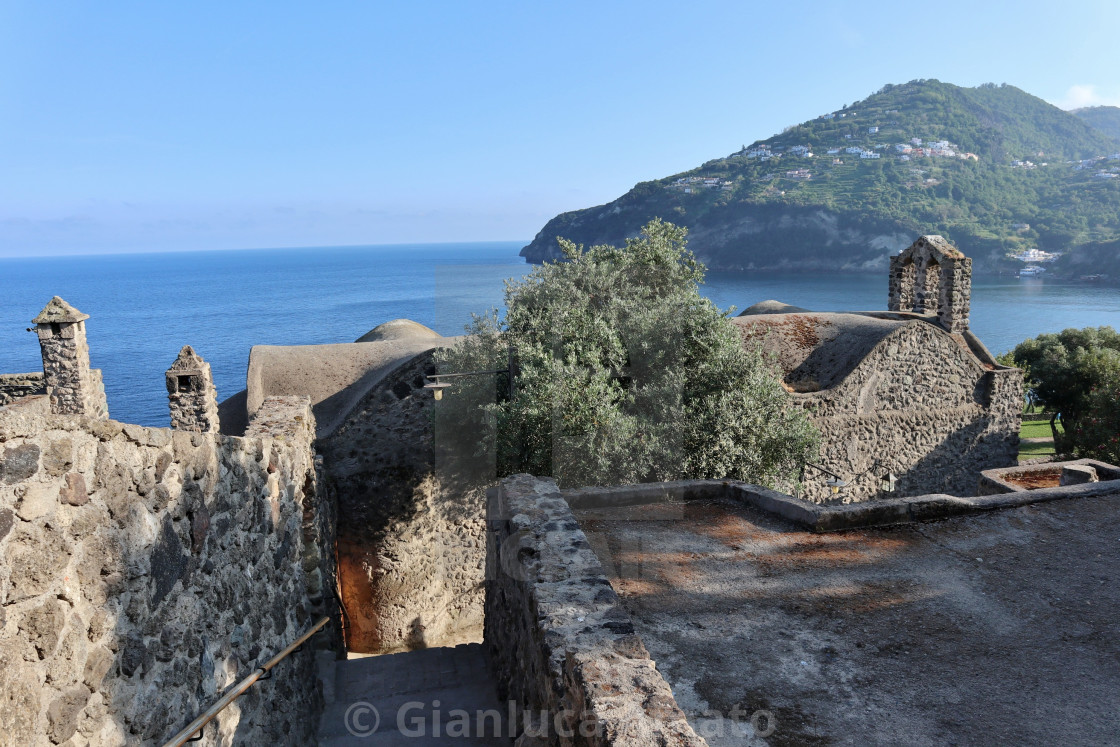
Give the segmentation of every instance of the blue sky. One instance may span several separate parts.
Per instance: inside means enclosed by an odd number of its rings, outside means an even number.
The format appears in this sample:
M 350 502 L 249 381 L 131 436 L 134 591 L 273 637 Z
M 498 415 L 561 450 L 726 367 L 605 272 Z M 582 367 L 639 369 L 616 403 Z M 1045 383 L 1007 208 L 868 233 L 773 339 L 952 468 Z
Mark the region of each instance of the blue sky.
M 673 174 L 869 94 L 886 84 L 933 77 L 961 85 L 1008 82 L 1063 107 L 1120 102 L 1120 3 L 1112 2 L 780 2 L 465 2 L 10 2 L 0 0 L 0 256 L 96 252 L 529 239 L 556 213 L 611 201 L 639 181 Z

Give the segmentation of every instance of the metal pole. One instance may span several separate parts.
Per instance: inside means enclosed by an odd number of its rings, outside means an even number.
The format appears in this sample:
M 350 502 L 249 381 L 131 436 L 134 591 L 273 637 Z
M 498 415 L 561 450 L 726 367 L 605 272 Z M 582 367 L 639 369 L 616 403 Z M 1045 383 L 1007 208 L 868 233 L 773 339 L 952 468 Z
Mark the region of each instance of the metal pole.
M 178 747 L 191 740 L 193 735 L 198 734 L 201 738 L 201 730 L 222 710 L 235 700 L 277 664 L 321 629 L 330 621 L 330 617 L 323 617 L 314 626 L 286 648 L 240 681 L 220 699 L 164 744 L 164 747 Z

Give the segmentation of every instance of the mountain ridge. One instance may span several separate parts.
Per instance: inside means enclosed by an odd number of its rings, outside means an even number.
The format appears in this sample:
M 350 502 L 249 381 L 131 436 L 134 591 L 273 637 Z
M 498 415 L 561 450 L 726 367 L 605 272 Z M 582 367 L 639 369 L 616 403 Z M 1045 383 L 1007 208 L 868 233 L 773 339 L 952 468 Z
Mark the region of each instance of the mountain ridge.
M 940 233 L 973 257 L 977 271 L 1003 271 L 1018 265 L 1008 257 L 1031 247 L 1053 251 L 1120 238 L 1120 143 L 1081 118 L 1006 84 L 963 88 L 934 80 L 919 80 L 900 85 L 887 85 L 871 96 L 678 174 L 642 183 L 605 205 L 563 213 L 552 219 L 520 253 L 532 262 L 559 259 L 558 235 L 583 244 L 620 243 L 655 216 L 689 227 L 691 249 L 713 269 L 821 269 L 867 271 L 884 268 L 889 256 L 921 234 Z
M 1120 140 L 1120 107 L 1112 106 L 1096 106 L 1070 110 L 1070 113 L 1080 118 L 1091 126 L 1112 138 Z

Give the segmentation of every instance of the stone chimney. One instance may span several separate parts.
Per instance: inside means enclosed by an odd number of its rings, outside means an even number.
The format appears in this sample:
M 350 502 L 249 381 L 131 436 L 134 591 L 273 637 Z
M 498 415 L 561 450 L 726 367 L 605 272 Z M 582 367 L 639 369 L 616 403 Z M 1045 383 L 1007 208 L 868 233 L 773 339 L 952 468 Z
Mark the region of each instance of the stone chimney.
M 219 433 L 219 422 L 216 389 L 213 382 L 210 364 L 205 361 L 188 345 L 183 347 L 178 356 L 165 374 L 169 400 L 171 428 L 177 430 L 211 433 Z
M 921 237 L 900 254 L 891 257 L 890 264 L 888 309 L 892 311 L 910 312 L 924 314 L 936 314 L 941 325 L 949 332 L 959 335 L 969 328 L 971 281 L 971 260 L 938 234 Z
M 108 418 L 107 404 L 100 370 L 91 370 L 84 322 L 90 316 L 79 311 L 56 295 L 33 320 L 41 347 L 45 384 L 52 412 L 58 414 L 71 414 L 102 418 Z

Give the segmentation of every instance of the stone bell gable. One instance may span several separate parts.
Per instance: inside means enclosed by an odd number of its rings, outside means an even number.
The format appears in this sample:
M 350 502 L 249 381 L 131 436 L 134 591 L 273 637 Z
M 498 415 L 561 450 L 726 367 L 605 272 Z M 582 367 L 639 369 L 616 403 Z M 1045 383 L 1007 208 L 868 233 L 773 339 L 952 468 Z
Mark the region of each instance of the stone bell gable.
M 171 429 L 207 433 L 219 433 L 219 421 L 216 390 L 213 381 L 210 364 L 196 354 L 192 347 L 188 345 L 182 348 L 178 356 L 165 375 L 169 401 Z
M 941 325 L 950 333 L 959 334 L 967 330 L 969 325 L 971 282 L 971 260 L 938 234 L 921 237 L 900 254 L 891 257 L 888 308 L 892 311 L 909 312 L 936 315 Z
M 85 323 L 90 316 L 81 312 L 56 295 L 32 321 L 40 343 L 43 363 L 44 381 L 52 412 L 59 414 L 72 414 L 103 418 L 108 416 L 106 399 L 100 370 L 91 370 Z

